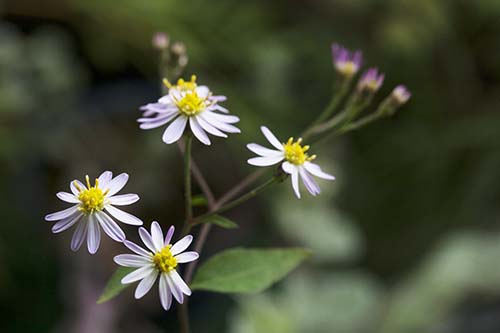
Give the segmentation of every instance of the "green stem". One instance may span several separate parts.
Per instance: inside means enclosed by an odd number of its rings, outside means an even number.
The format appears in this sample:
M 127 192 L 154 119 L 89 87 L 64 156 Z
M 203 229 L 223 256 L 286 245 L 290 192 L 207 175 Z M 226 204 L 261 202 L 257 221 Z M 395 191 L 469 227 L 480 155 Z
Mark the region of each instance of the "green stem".
M 313 123 L 313 125 L 316 124 L 320 123 L 328 119 L 337 108 L 348 92 L 351 80 L 349 79 L 343 79 L 343 80 L 340 85 L 339 91 L 333 95 L 328 105 L 325 109 L 318 117 Z
M 185 204 L 185 214 L 186 224 L 189 224 L 192 219 L 192 204 L 191 199 L 192 201 L 191 182 L 191 154 L 192 140 L 192 136 L 189 132 L 185 137 L 185 141 L 184 164 L 184 182 Z

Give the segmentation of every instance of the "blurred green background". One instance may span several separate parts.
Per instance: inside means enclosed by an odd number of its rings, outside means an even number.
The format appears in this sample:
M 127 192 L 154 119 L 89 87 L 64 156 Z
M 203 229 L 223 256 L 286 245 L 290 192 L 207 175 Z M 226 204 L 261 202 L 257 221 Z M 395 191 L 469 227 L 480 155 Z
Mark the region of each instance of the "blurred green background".
M 327 104 L 335 75 L 331 62 L 330 43 L 334 41 L 363 50 L 367 65 L 378 66 L 387 76 L 377 100 L 384 98 L 398 82 L 406 84 L 414 96 L 395 116 L 312 148 L 323 168 L 337 176 L 336 183 L 320 182 L 324 192 L 319 198 L 294 199 L 288 182 L 227 214 L 242 226 L 236 230 L 213 230 L 202 259 L 227 247 L 295 245 L 312 248 L 315 257 L 263 295 L 235 297 L 201 292 L 190 298 L 193 332 L 278 333 L 410 333 L 415 332 L 500 333 L 500 1 L 496 0 L 296 0 L 292 1 L 110 0 L 4 0 L 0 5 L 0 297 L 0 332 L 176 332 L 176 312 L 163 312 L 154 291 L 137 303 L 129 290 L 103 306 L 94 303 L 115 267 L 112 257 L 124 249 L 106 237 L 97 255 L 69 251 L 71 232 L 53 235 L 42 216 L 65 207 L 54 195 L 75 178 L 96 177 L 104 170 L 130 173 L 128 192 L 138 193 L 142 200 L 128 210 L 148 222 L 155 218 L 165 225 L 182 222 L 182 162 L 176 147 L 161 143 L 161 130 L 143 132 L 137 127 L 138 106 L 158 98 L 158 56 L 151 46 L 151 34 L 161 30 L 187 45 L 189 61 L 185 74 L 197 73 L 199 81 L 229 97 L 226 106 L 241 119 L 242 133 L 208 147 L 195 144 L 195 157 L 218 196 L 253 169 L 244 162 L 251 154 L 243 146 L 250 141 L 264 143 L 258 127 L 265 123 L 282 139 L 298 133 Z M 135 235 L 137 229 L 127 226 L 127 235 Z

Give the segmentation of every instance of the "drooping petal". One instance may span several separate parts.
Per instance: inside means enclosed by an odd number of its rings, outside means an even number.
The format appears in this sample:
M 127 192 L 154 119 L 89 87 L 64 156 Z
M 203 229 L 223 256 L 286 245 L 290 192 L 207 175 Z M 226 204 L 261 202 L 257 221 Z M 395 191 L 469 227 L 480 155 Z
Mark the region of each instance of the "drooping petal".
M 177 272 L 176 270 L 171 270 L 173 271 L 169 272 L 169 276 L 173 279 L 172 280 L 181 292 L 189 296 L 191 295 L 191 290 Z
M 199 114 L 199 117 L 203 118 L 205 121 L 214 127 L 222 131 L 229 133 L 241 133 L 240 129 L 230 124 L 222 122 L 214 118 L 209 116 L 207 112 L 202 112 L 204 113 Z
M 152 237 L 147 230 L 143 227 L 139 228 L 139 234 L 141 239 L 148 249 L 155 253 L 161 250 L 161 248 L 156 248 L 156 247 L 153 241 Z
M 114 262 L 118 264 L 119 265 L 126 267 L 141 267 L 147 265 L 152 265 L 153 263 L 151 259 L 140 255 L 130 254 L 120 254 L 122 255 L 118 255 L 113 258 Z
M 134 225 L 141 225 L 144 223 L 140 219 L 130 214 L 112 206 L 113 205 L 107 205 L 105 206 L 105 210 L 111 214 L 114 217 L 120 221 L 127 224 Z
M 111 180 L 113 175 L 111 171 L 104 171 L 98 178 L 100 188 L 107 188 L 108 184 Z
M 53 225 L 51 229 L 53 233 L 59 233 L 65 230 L 66 230 L 75 224 L 80 219 L 83 214 L 80 213 L 75 215 L 59 221 Z
M 191 235 L 187 235 L 178 241 L 172 246 L 171 251 L 172 255 L 174 255 L 174 256 L 184 251 L 191 243 L 193 239 L 193 236 Z
M 150 118 L 153 120 L 149 121 L 141 121 L 149 118 L 142 118 L 138 119 L 139 122 L 143 122 L 138 126 L 142 129 L 145 130 L 153 129 L 162 126 L 166 124 L 175 118 L 178 114 L 177 112 L 171 112 L 173 113 L 163 114 L 156 118 Z
M 79 205 L 75 205 L 71 207 L 64 210 L 49 214 L 45 216 L 45 220 L 48 221 L 56 221 L 67 218 L 73 216 L 79 212 L 78 209 Z
M 101 236 L 99 226 L 93 214 L 90 214 L 88 220 L 88 227 L 87 244 L 88 250 L 90 254 L 95 254 L 99 248 Z
M 196 138 L 201 142 L 206 145 L 210 145 L 211 144 L 210 140 L 205 132 L 201 126 L 198 122 L 195 117 L 190 117 L 189 120 L 191 130 Z
M 324 179 L 331 180 L 335 180 L 335 178 L 334 176 L 324 172 L 321 170 L 320 166 L 311 162 L 305 162 L 304 165 L 305 169 L 312 174 L 317 177 Z
M 261 130 L 263 134 L 269 142 L 270 143 L 277 149 L 279 150 L 283 150 L 284 149 L 282 144 L 267 127 L 263 126 L 261 126 Z
M 259 166 L 268 166 L 276 164 L 282 161 L 285 158 L 282 156 L 270 156 L 268 157 L 256 157 L 252 158 L 247 161 L 250 165 Z
M 219 130 L 213 126 L 211 125 L 205 120 L 201 117 L 197 117 L 197 120 L 201 127 L 207 132 L 213 135 L 226 138 L 229 137 L 225 133 Z
M 107 194 L 108 198 L 112 196 L 118 192 L 125 186 L 128 181 L 129 177 L 129 175 L 125 173 L 122 173 L 114 178 L 110 181 L 108 183 L 106 187 L 100 187 L 104 190 L 109 190 Z
M 187 119 L 186 117 L 181 115 L 168 126 L 163 135 L 162 139 L 164 143 L 170 144 L 177 141 L 183 134 L 187 123 Z
M 193 251 L 188 251 L 190 252 L 185 252 L 180 254 L 176 256 L 175 257 L 178 263 L 187 263 L 198 259 L 199 258 L 199 254 L 198 253 Z
M 133 296 L 137 299 L 139 299 L 149 292 L 156 280 L 158 276 L 158 272 L 157 270 L 153 270 L 150 274 L 146 275 L 138 285 Z
M 166 245 L 170 244 L 171 240 L 175 230 L 175 228 L 172 224 L 168 230 L 165 237 L 164 244 Z
M 167 277 L 167 273 L 162 273 L 160 276 L 159 289 L 160 299 L 162 307 L 167 311 L 170 309 L 172 302 L 172 294 L 168 286 Z
M 247 144 L 247 148 L 251 151 L 261 156 L 265 157 L 278 156 L 282 156 L 282 158 L 284 154 L 283 151 L 270 149 L 255 143 L 249 143 L 251 144 Z
M 147 258 L 150 258 L 153 254 L 140 246 L 130 241 L 126 240 L 123 242 L 125 246 L 135 253 L 139 255 L 143 256 Z
M 311 195 L 315 196 L 321 192 L 319 186 L 306 170 L 306 169 L 302 167 L 300 168 L 299 169 L 299 173 L 303 183 L 308 191 Z
M 73 251 L 77 251 L 81 246 L 87 234 L 87 231 L 88 221 L 84 219 L 79 222 L 73 234 L 71 242 L 71 250 Z
M 136 202 L 140 199 L 138 195 L 136 194 L 125 194 L 121 195 L 116 195 L 108 198 L 109 203 L 113 205 L 117 205 L 119 206 L 132 204 Z
M 151 227 L 151 238 L 155 247 L 155 249 L 160 250 L 164 247 L 164 243 L 163 234 L 162 230 L 158 222 L 154 221 L 153 220 Z
M 232 115 L 226 115 L 215 113 L 210 111 L 206 111 L 204 114 L 204 115 L 221 122 L 231 124 L 236 123 L 240 121 L 239 117 Z
M 229 114 L 229 110 L 226 108 L 218 104 L 215 104 L 211 109 L 219 111 L 227 114 L 228 112 Z M 220 102 L 220 100 L 217 101 Z
M 284 162 L 282 165 L 282 169 L 287 173 L 291 175 L 291 177 L 292 187 L 298 199 L 299 198 L 300 199 L 299 181 L 298 179 L 299 173 L 297 167 L 292 164 L 288 162 Z
M 144 266 L 126 275 L 121 281 L 122 284 L 127 284 L 135 282 L 140 280 L 144 278 L 156 270 L 154 266 L 152 265 L 147 265 L 149 266 Z
M 66 192 L 59 192 L 55 195 L 61 200 L 70 203 L 79 203 L 80 201 L 76 195 Z
M 110 217 L 104 212 L 100 211 L 95 214 L 97 220 L 104 231 L 109 237 L 118 242 L 123 242 L 124 239 L 125 241 L 125 234 L 118 224 Z
M 172 279 L 171 272 L 169 273 L 165 273 L 167 283 L 169 288 L 177 302 L 181 304 L 183 303 L 184 297 L 182 292 Z

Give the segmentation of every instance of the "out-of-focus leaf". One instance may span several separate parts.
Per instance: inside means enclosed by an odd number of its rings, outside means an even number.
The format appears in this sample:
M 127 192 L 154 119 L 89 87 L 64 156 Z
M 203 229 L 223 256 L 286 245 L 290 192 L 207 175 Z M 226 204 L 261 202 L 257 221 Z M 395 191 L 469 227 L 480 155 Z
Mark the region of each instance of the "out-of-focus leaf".
M 202 220 L 202 223 L 211 223 L 220 227 L 227 229 L 231 229 L 238 228 L 238 225 L 234 222 L 222 216 L 218 215 L 212 215 L 207 217 Z
M 249 249 L 238 248 L 228 250 L 216 255 L 210 259 L 203 265 L 199 269 L 191 286 L 194 289 L 230 293 L 254 293 L 262 291 L 281 279 L 302 262 L 306 258 L 310 255 L 310 251 L 302 248 L 255 249 Z
M 195 207 L 206 207 L 207 205 L 207 200 L 204 195 L 199 194 L 201 195 L 196 195 L 192 197 L 192 206 Z
M 111 277 L 108 281 L 103 292 L 97 301 L 97 305 L 108 301 L 118 295 L 122 291 L 130 285 L 126 284 L 122 284 L 121 279 L 128 274 L 132 272 L 136 268 L 124 267 L 119 267 Z

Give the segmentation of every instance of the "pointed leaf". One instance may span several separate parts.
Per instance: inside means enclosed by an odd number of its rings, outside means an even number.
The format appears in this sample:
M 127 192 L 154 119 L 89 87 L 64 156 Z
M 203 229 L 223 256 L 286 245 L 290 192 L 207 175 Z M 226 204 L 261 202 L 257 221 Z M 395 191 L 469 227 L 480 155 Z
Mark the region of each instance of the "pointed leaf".
M 220 215 L 210 215 L 205 218 L 200 222 L 203 223 L 211 223 L 220 227 L 227 229 L 232 229 L 240 227 L 235 223 L 227 218 Z
M 121 279 L 125 276 L 133 271 L 138 268 L 124 267 L 119 267 L 111 277 L 108 281 L 103 292 L 97 301 L 97 305 L 108 301 L 118 295 L 122 291 L 130 285 L 129 283 L 125 285 L 121 283 Z
M 200 267 L 191 285 L 192 289 L 204 290 L 229 293 L 256 293 L 264 290 L 284 277 L 310 255 L 310 251 L 300 248 L 253 249 L 234 248 L 215 255 Z

